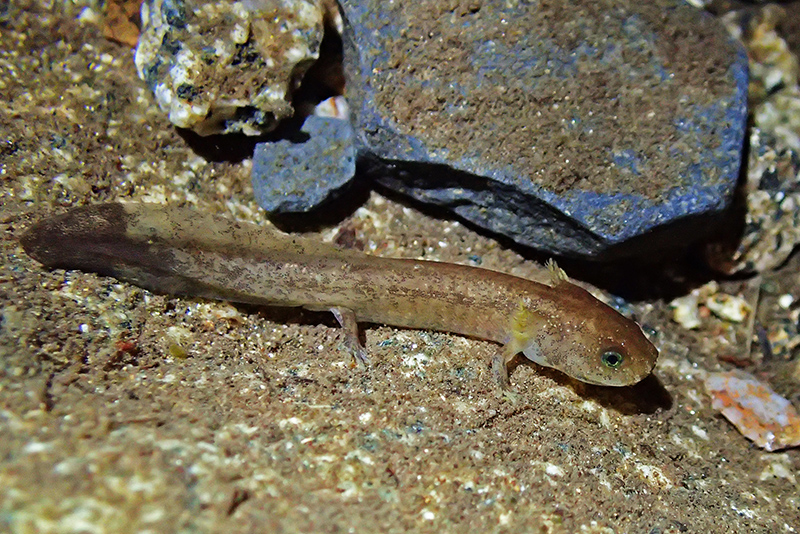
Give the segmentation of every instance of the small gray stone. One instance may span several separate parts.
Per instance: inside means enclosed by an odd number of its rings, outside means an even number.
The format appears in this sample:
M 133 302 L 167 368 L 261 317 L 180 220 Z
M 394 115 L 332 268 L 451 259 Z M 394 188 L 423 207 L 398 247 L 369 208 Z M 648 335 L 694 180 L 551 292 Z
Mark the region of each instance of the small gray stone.
M 285 214 L 306 212 L 318 207 L 335 196 L 337 192 L 351 180 L 355 173 L 355 146 L 352 125 L 347 120 L 311 115 L 304 122 L 301 132 L 307 135 L 308 139 L 299 143 L 283 140 L 272 143 L 261 143 L 257 145 L 253 160 L 252 181 L 256 200 L 267 212 Z

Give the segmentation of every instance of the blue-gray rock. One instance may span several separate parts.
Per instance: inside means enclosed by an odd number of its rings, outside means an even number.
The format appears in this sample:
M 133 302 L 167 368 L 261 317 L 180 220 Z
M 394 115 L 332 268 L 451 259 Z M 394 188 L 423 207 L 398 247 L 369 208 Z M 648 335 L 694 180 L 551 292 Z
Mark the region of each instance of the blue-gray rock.
M 298 143 L 285 140 L 269 143 L 261 143 L 256 146 L 251 176 L 256 200 L 267 212 L 284 214 L 299 213 L 313 210 L 329 200 L 352 179 L 355 173 L 355 153 L 354 134 L 351 124 L 345 120 L 311 115 L 306 119 L 300 131 L 309 138 Z
M 382 184 L 420 200 L 445 207 L 473 223 L 531 246 L 562 255 L 605 258 L 643 252 L 647 239 L 632 239 L 656 231 L 666 240 L 674 224 L 682 227 L 677 239 L 699 238 L 709 226 L 707 216 L 727 207 L 738 177 L 746 118 L 747 58 L 716 20 L 680 0 L 634 1 L 425 1 L 342 0 L 345 17 L 345 59 L 348 76 L 347 95 L 354 118 L 359 154 L 370 174 Z

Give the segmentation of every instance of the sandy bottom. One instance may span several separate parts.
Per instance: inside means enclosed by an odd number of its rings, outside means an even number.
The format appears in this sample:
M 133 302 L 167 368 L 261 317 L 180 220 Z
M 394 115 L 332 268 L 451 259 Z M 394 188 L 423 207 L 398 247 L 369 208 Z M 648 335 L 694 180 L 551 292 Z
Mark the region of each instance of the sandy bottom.
M 264 218 L 252 199 L 247 162 L 217 162 L 199 157 L 157 111 L 134 70 L 131 49 L 104 40 L 97 28 L 33 3 L 22 10 L 16 2 L 0 32 L 0 226 L 0 437 L 0 530 L 14 532 L 464 532 L 750 532 L 794 532 L 800 527 L 799 452 L 766 453 L 754 447 L 712 409 L 701 382 L 706 372 L 723 368 L 746 348 L 737 338 L 745 327 L 708 318 L 702 329 L 690 333 L 669 320 L 670 310 L 656 281 L 665 278 L 663 265 L 638 271 L 637 284 L 621 285 L 649 297 L 632 306 L 640 319 L 657 331 L 661 357 L 654 376 L 633 388 L 611 389 L 584 385 L 530 364 L 518 365 L 511 377 L 519 396 L 514 402 L 497 393 L 488 365 L 496 345 L 446 334 L 370 326 L 364 331 L 372 365 L 366 372 L 355 368 L 331 316 L 291 311 L 266 310 L 152 294 L 115 280 L 78 272 L 48 271 L 26 256 L 16 240 L 33 221 L 71 206 L 112 200 L 172 202 L 262 223 Z M 345 217 L 318 233 L 321 240 L 339 237 L 374 254 L 462 262 L 525 276 L 539 276 L 530 254 L 509 249 L 461 224 L 426 214 L 375 193 L 354 193 Z M 789 371 L 797 363 L 788 358 L 749 366 L 797 403 L 800 387 Z M 798 291 L 795 262 L 761 281 L 775 293 Z M 754 281 L 723 283 L 727 292 L 749 291 Z M 759 317 L 770 317 L 777 308 L 762 308 Z M 575 277 L 583 266 L 564 264 Z

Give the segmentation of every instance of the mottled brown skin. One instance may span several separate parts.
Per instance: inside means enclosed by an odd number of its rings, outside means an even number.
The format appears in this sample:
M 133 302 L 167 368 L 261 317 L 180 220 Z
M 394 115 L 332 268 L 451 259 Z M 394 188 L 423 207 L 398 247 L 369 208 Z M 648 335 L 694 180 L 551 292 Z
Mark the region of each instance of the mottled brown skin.
M 63 215 L 39 222 L 24 235 L 21 242 L 27 253 L 47 266 L 91 271 L 128 281 L 154 291 L 265 305 L 291 306 L 333 311 L 344 326 L 356 355 L 365 360 L 364 349 L 356 342 L 358 321 L 458 333 L 505 344 L 493 365 L 501 384 L 508 385 L 506 366 L 519 351 L 542 365 L 553 367 L 577 379 L 594 384 L 621 386 L 637 383 L 651 372 L 658 354 L 637 325 L 580 288 L 568 282 L 563 272 L 552 264 L 553 286 L 547 285 L 493 271 L 455 264 L 375 257 L 253 225 L 198 213 L 188 209 L 149 204 L 105 204 L 74 209 Z

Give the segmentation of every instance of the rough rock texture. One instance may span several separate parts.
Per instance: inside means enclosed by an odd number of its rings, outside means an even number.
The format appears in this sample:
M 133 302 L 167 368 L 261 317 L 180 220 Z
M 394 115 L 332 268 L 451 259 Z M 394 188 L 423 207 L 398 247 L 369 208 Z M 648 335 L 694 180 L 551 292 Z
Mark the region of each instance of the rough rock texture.
M 738 176 L 746 112 L 746 56 L 718 22 L 682 1 L 632 2 L 447 2 L 433 1 L 388 3 L 376 0 L 344 0 L 349 97 L 361 148 L 379 182 L 423 201 L 444 206 L 472 222 L 525 244 L 561 254 L 608 257 L 628 252 L 623 241 L 697 214 L 719 211 L 727 205 Z M 699 236 L 709 224 L 702 222 L 687 229 Z M 641 253 L 642 239 L 633 247 Z
M 297 142 L 286 140 L 258 144 L 254 153 L 252 174 L 255 197 L 260 206 L 269 212 L 286 214 L 306 212 L 317 208 L 334 197 L 339 190 L 350 182 L 355 173 L 355 148 L 353 126 L 347 120 L 311 115 L 304 122 L 300 133 L 308 137 Z
M 158 104 L 175 126 L 191 129 L 202 135 L 235 132 L 256 135 L 269 131 L 282 119 L 292 116 L 291 96 L 304 73 L 317 58 L 324 31 L 324 24 L 329 8 L 324 0 L 247 0 L 239 2 L 228 0 L 147 0 L 142 6 L 143 29 L 136 52 L 136 64 L 139 75 L 149 86 Z

